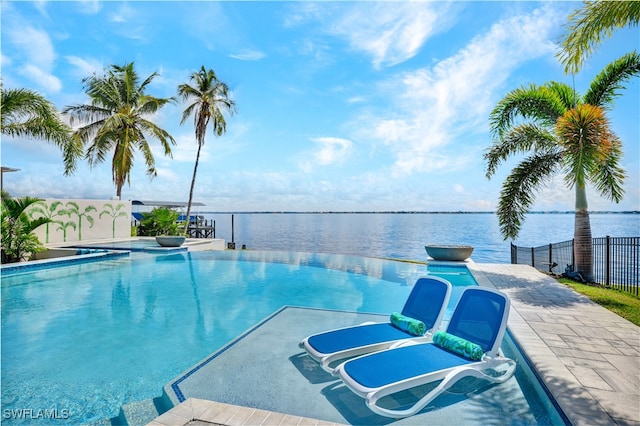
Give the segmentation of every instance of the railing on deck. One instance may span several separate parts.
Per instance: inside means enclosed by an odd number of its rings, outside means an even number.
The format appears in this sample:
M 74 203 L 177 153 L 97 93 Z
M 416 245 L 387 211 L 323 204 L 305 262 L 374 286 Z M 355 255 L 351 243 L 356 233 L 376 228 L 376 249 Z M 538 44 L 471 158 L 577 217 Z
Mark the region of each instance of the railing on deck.
M 639 291 L 640 259 L 640 237 L 607 237 L 593 238 L 593 273 L 595 282 L 607 286 L 623 290 L 638 295 Z M 518 247 L 511 243 L 511 264 L 528 264 L 544 272 L 559 273 L 563 272 L 568 264 L 571 268 L 574 263 L 573 240 L 536 247 Z

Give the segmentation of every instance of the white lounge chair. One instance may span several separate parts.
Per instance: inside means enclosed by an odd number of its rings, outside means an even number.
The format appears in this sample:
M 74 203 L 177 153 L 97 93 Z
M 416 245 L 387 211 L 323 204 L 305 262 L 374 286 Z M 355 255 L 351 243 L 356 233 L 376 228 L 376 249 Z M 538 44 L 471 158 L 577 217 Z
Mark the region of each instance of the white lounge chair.
M 516 362 L 500 355 L 500 347 L 506 328 L 510 304 L 508 297 L 499 291 L 478 287 L 466 287 L 463 292 L 449 322 L 446 333 L 438 331 L 434 335 L 434 342 L 422 343 L 411 341 L 403 342 L 389 349 L 348 360 L 337 367 L 334 372 L 353 392 L 365 398 L 366 404 L 373 412 L 386 417 L 399 418 L 414 415 L 462 378 L 471 377 L 485 379 L 493 383 L 503 383 L 514 374 Z M 387 408 L 378 404 L 381 398 L 406 390 L 437 381 L 441 382 L 408 408 Z
M 426 333 L 422 336 L 417 336 L 409 332 L 396 327 L 389 322 L 381 323 L 366 323 L 359 325 L 336 329 L 312 335 L 304 339 L 300 344 L 312 358 L 319 362 L 324 370 L 330 373 L 335 372 L 331 365 L 338 361 L 387 348 L 401 340 L 416 339 L 430 340 L 432 331 L 438 328 L 446 310 L 449 301 L 452 285 L 447 281 L 438 277 L 424 277 L 417 280 L 401 312 L 405 316 L 420 321 L 425 325 Z

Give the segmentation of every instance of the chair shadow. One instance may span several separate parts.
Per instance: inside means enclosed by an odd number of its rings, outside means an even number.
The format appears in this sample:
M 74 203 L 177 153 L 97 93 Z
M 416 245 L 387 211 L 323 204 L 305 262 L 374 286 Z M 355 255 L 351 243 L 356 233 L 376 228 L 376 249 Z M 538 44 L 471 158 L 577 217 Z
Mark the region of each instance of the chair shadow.
M 338 381 L 339 379 L 333 376 L 324 370 L 322 368 L 318 362 L 317 362 L 307 354 L 304 352 L 292 355 L 289 360 L 311 384 L 318 384 Z
M 371 411 L 367 406 L 364 399 L 354 393 L 339 380 L 323 388 L 321 392 L 350 424 L 367 425 L 382 425 L 396 423 L 399 419 L 381 416 Z M 418 416 L 442 409 L 459 403 L 468 399 L 470 395 L 483 392 L 498 385 L 479 379 L 467 378 L 462 380 L 448 391 L 439 396 L 417 414 Z M 412 405 L 434 388 L 440 382 L 436 382 L 410 389 L 381 399 L 378 403 L 385 408 L 396 409 L 406 408 Z M 420 419 L 409 423 L 420 424 L 424 421 L 428 423 L 428 419 Z

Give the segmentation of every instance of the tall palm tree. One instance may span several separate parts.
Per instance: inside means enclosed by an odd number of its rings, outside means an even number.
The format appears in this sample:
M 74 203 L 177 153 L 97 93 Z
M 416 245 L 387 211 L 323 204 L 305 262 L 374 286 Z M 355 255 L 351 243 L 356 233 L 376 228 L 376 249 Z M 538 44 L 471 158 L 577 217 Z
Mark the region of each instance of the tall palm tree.
M 567 73 L 577 73 L 584 62 L 601 43 L 602 39 L 610 37 L 616 29 L 628 26 L 637 26 L 640 19 L 640 1 L 585 1 L 583 7 L 570 14 L 567 31 L 560 40 L 563 50 L 557 54 Z
M 73 135 L 84 146 L 90 144 L 86 151 L 85 157 L 91 167 L 105 160 L 109 152 L 113 150 L 112 163 L 112 175 L 119 200 L 125 182 L 130 183 L 130 173 L 133 166 L 135 150 L 142 152 L 147 169 L 147 173 L 151 178 L 156 177 L 155 160 L 147 139 L 152 136 L 161 143 L 165 155 L 172 157 L 171 146 L 176 144 L 174 138 L 166 131 L 159 127 L 147 118 L 157 112 L 160 108 L 173 100 L 172 98 L 158 98 L 145 93 L 147 87 L 158 74 L 154 72 L 141 83 L 133 62 L 121 66 L 113 65 L 106 71 L 104 76 L 93 75 L 83 80 L 86 92 L 91 99 L 91 104 L 67 106 L 62 112 L 70 117 L 72 126 L 77 121 L 80 126 Z
M 625 171 L 618 165 L 622 154 L 621 141 L 611 130 L 604 110 L 613 106 L 613 101 L 623 87 L 622 83 L 640 72 L 640 56 L 634 52 L 626 55 L 610 64 L 599 73 L 583 96 L 578 96 L 572 88 L 563 83 L 551 82 L 541 86 L 532 85 L 517 89 L 509 93 L 499 102 L 490 115 L 491 129 L 495 142 L 483 156 L 487 162 L 486 176 L 491 179 L 500 163 L 512 155 L 529 154 L 511 172 L 502 185 L 497 213 L 503 237 L 513 239 L 517 237 L 526 213 L 534 202 L 536 190 L 554 174 L 563 173 L 567 187 L 575 190 L 574 269 L 587 280 L 592 281 L 592 243 L 586 192 L 586 184 L 591 182 L 601 195 L 615 202 L 622 200 Z
M 191 74 L 190 80 L 193 84 L 182 84 L 178 86 L 178 93 L 188 105 L 183 112 L 181 124 L 185 122 L 189 116 L 194 115 L 195 134 L 198 145 L 195 164 L 190 189 L 186 216 L 187 224 L 190 219 L 190 214 L 196 177 L 201 150 L 205 142 L 206 129 L 210 123 L 215 136 L 221 136 L 226 130 L 225 111 L 233 114 L 235 110 L 235 102 L 229 98 L 229 91 L 228 86 L 217 78 L 215 73 L 212 69 L 206 70 L 203 65 L 200 70 Z
M 75 169 L 76 160 L 82 155 L 82 146 L 73 140 L 71 128 L 61 120 L 57 110 L 53 104 L 37 92 L 27 89 L 6 89 L 0 84 L 1 99 L 0 107 L 1 111 L 0 118 L 0 127 L 2 135 L 13 137 L 26 137 L 45 140 L 56 145 L 62 150 L 65 169 L 65 175 L 71 174 Z

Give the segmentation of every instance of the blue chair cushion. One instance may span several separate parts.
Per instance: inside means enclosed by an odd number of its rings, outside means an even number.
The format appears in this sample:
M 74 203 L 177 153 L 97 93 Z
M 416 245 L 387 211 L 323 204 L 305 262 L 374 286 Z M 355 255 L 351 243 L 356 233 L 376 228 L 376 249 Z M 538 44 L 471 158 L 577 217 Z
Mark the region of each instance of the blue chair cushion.
M 430 343 L 401 347 L 375 353 L 348 361 L 344 365 L 345 372 L 354 380 L 367 388 L 377 388 L 392 383 L 441 370 L 468 364 L 473 362 L 463 357 L 444 350 Z
M 317 351 L 321 353 L 328 354 L 362 346 L 366 346 L 378 343 L 410 338 L 412 335 L 391 325 L 390 323 L 376 323 L 330 331 L 325 333 L 318 334 L 309 338 L 308 343 Z

